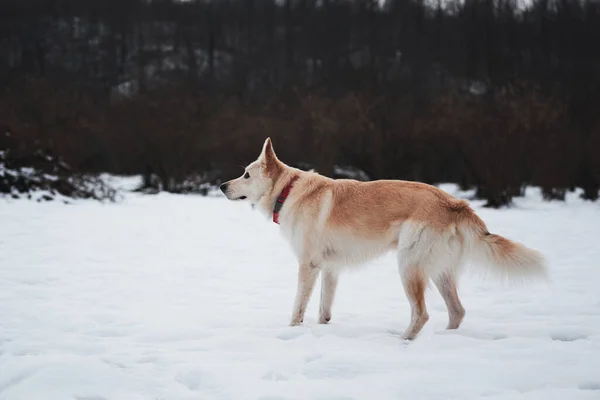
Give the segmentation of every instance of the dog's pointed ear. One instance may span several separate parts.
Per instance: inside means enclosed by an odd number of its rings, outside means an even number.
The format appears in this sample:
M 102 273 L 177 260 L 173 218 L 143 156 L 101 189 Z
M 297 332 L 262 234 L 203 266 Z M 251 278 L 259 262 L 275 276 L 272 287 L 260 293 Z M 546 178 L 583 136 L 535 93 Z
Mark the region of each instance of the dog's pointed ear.
M 273 145 L 269 136 L 265 141 L 263 146 L 262 151 L 260 156 L 261 162 L 266 170 L 271 171 L 277 170 L 279 166 L 279 161 L 273 149 Z
M 264 142 L 261 154 L 261 158 L 265 164 L 269 164 L 277 160 L 270 137 L 268 137 Z

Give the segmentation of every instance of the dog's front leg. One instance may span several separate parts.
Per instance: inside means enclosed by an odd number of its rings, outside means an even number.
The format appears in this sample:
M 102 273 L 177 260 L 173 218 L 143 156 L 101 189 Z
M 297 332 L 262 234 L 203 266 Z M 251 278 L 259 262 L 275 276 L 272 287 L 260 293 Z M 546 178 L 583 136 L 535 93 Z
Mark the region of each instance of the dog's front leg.
M 298 276 L 297 291 L 293 309 L 292 317 L 290 325 L 293 326 L 300 325 L 303 321 L 307 305 L 312 293 L 319 271 L 318 267 L 312 263 L 301 263 L 299 266 Z
M 319 322 L 321 324 L 325 324 L 329 322 L 331 318 L 332 314 L 332 306 L 334 299 L 337 286 L 338 278 L 337 272 L 329 270 L 324 270 L 322 273 L 322 282 L 320 303 Z

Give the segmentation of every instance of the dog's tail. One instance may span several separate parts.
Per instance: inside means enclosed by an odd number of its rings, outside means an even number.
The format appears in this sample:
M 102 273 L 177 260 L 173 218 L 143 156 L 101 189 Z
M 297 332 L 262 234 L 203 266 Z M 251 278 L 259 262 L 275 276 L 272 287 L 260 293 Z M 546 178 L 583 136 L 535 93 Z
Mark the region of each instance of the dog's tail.
M 518 282 L 537 280 L 548 280 L 549 277 L 544 256 L 539 252 L 502 236 L 490 233 L 485 224 L 468 205 L 459 212 L 461 220 L 458 224 L 459 230 L 462 233 L 466 260 L 471 262 L 478 272 L 485 272 L 490 273 L 505 281 Z

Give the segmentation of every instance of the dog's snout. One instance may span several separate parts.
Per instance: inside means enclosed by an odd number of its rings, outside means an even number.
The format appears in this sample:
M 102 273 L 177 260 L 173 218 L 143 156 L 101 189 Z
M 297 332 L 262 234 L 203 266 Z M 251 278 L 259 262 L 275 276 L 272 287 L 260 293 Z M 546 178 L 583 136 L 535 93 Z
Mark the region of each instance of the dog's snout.
M 220 190 L 224 193 L 226 193 L 228 187 L 228 183 L 226 182 L 220 185 Z

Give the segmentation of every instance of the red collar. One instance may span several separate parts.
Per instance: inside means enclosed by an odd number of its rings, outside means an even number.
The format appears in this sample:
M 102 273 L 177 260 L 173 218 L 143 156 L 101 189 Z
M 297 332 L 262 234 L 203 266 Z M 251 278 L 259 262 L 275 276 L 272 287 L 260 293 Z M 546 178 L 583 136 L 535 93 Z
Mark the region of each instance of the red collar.
M 300 177 L 296 175 L 291 180 L 283 190 L 277 199 L 274 207 L 273 214 L 273 221 L 277 224 L 279 224 L 279 212 L 280 212 L 284 202 L 286 198 L 287 198 L 292 187 L 294 182 Z

